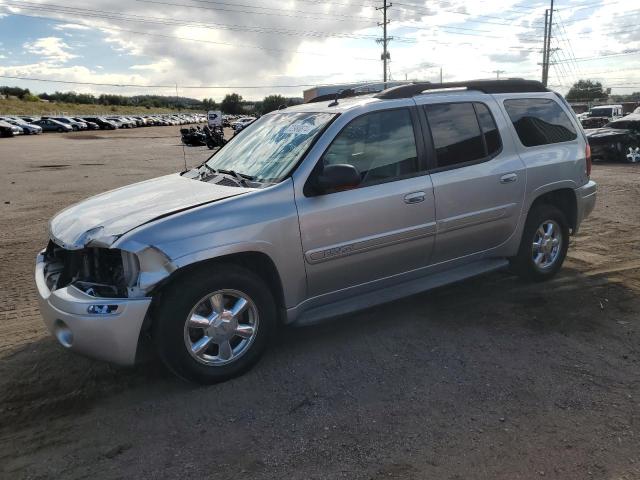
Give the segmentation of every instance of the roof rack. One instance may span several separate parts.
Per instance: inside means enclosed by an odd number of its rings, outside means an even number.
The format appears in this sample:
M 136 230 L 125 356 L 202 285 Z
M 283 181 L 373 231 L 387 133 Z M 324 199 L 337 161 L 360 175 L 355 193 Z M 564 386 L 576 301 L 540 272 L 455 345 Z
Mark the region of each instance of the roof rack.
M 313 103 L 325 101 L 330 100 L 336 100 L 344 98 L 352 97 L 360 95 L 364 95 L 372 93 L 364 91 L 362 92 L 357 92 L 352 88 L 347 88 L 349 89 L 344 89 L 337 92 L 326 94 L 320 95 L 306 102 L 307 103 Z
M 408 84 L 390 88 L 374 95 L 375 98 L 384 99 L 390 99 L 409 98 L 428 90 L 436 90 L 454 88 L 465 88 L 468 90 L 476 90 L 487 94 L 508 93 L 537 92 L 547 92 L 549 91 L 541 82 L 532 80 L 527 80 L 520 78 L 510 78 L 499 80 L 476 80 L 457 82 L 433 83 L 429 82 Z

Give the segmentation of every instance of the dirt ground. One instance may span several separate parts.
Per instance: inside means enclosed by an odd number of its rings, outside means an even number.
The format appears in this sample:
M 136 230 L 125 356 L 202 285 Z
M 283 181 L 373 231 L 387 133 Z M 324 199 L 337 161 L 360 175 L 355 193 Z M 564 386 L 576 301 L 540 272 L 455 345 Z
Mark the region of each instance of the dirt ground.
M 125 370 L 65 352 L 46 332 L 39 317 L 33 280 L 34 255 L 46 244 L 47 220 L 58 210 L 91 194 L 181 169 L 184 159 L 176 127 L 0 139 L 0 478 L 86 478 L 97 479 L 140 478 L 439 479 L 640 479 L 640 165 L 595 165 L 592 177 L 600 184 L 598 206 L 572 244 L 566 266 L 557 278 L 546 284 L 526 284 L 503 272 L 416 296 L 315 327 L 286 329 L 255 369 L 240 378 L 214 387 L 199 387 L 179 381 L 154 362 Z M 186 162 L 192 166 L 208 156 L 207 148 L 186 148 Z

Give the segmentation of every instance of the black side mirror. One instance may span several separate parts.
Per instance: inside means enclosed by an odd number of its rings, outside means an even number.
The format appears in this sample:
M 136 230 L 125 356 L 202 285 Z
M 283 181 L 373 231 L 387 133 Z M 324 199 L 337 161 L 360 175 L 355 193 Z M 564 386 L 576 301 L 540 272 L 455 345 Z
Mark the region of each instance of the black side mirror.
M 324 192 L 341 188 L 356 187 L 361 183 L 361 177 L 356 167 L 349 164 L 326 165 L 322 172 L 317 178 L 315 182 L 318 190 Z

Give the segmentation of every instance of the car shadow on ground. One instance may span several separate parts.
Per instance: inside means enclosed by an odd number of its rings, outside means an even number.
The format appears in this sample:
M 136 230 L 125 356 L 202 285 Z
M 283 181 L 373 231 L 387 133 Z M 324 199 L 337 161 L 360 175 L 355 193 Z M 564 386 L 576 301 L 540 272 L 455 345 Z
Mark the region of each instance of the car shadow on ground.
M 411 351 L 412 343 L 420 350 L 445 348 L 473 353 L 473 346 L 480 337 L 486 342 L 491 335 L 510 338 L 561 335 L 565 337 L 583 336 L 602 337 L 611 328 L 609 320 L 618 314 L 635 310 L 628 305 L 636 299 L 635 293 L 620 284 L 603 277 L 590 276 L 566 267 L 557 278 L 548 283 L 526 283 L 506 273 L 496 273 L 448 286 L 304 328 L 282 327 L 271 348 L 257 367 L 245 376 L 267 375 L 270 382 L 291 374 L 291 365 L 305 365 L 338 356 L 345 359 L 352 350 L 354 364 L 371 361 L 377 354 L 374 346 L 379 345 L 379 354 L 386 357 L 417 355 L 417 360 L 424 360 L 419 352 Z M 136 389 L 144 399 L 146 389 L 149 395 L 183 393 L 202 388 L 177 379 L 156 360 L 128 368 L 117 367 L 70 353 L 61 348 L 52 337 L 47 337 L 10 354 L 0 361 L 0 425 L 7 427 L 14 423 L 37 422 L 43 416 L 76 415 L 125 390 Z M 266 394 L 263 390 L 255 389 L 257 398 Z

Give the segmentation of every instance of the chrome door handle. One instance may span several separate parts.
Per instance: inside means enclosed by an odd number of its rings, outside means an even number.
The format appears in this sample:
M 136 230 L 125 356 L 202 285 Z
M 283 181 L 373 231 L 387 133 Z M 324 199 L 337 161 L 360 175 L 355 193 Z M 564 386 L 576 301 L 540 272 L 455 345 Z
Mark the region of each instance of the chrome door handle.
M 500 183 L 504 184 L 509 183 L 515 182 L 517 179 L 517 174 L 515 173 L 504 174 L 500 179 Z
M 423 202 L 425 199 L 425 192 L 419 191 L 421 192 L 416 192 L 410 193 L 404 196 L 404 202 L 407 204 L 413 204 Z

